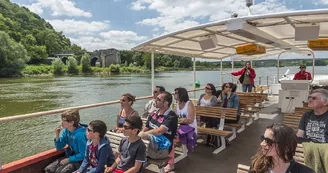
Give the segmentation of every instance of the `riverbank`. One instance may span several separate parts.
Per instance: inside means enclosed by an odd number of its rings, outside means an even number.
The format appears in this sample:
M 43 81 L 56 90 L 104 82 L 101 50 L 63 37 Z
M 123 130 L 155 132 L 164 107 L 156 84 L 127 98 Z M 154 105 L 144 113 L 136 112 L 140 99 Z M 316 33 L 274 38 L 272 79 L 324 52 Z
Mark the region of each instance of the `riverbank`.
M 127 66 L 105 67 L 106 68 L 98 67 L 91 67 L 89 72 L 86 73 L 82 72 L 82 68 L 81 66 L 77 66 L 77 68 L 78 72 L 72 75 L 86 74 L 87 75 L 99 75 L 126 74 L 151 73 L 150 69 L 149 69 L 145 67 Z M 53 76 L 54 74 L 54 70 L 53 66 L 49 65 L 45 65 L 44 64 L 40 65 L 27 65 L 22 72 L 22 76 L 26 77 L 43 76 Z M 194 69 L 192 68 L 184 68 L 170 67 L 166 67 L 160 66 L 155 69 L 155 72 L 159 72 L 180 71 L 191 71 Z M 214 67 L 196 67 L 197 72 L 198 71 L 216 71 L 220 70 L 220 68 Z M 63 76 L 70 75 L 66 66 L 64 70 Z

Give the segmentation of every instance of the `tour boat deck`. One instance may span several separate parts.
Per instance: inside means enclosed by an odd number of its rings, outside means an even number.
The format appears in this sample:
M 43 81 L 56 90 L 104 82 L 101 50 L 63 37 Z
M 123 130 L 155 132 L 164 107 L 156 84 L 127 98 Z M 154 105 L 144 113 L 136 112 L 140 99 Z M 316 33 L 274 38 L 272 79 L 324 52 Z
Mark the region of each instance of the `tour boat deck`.
M 213 147 L 206 146 L 202 144 L 198 144 L 194 152 L 188 155 L 188 157 L 182 160 L 175 165 L 175 173 L 235 173 L 237 169 L 238 164 L 250 165 L 250 161 L 251 157 L 255 154 L 259 146 L 260 142 L 260 136 L 264 133 L 266 125 L 274 123 L 278 123 L 282 122 L 282 117 L 279 113 L 278 108 L 277 97 L 271 97 L 267 104 L 271 105 L 261 110 L 260 115 L 260 119 L 254 121 L 254 123 L 246 127 L 246 130 L 238 134 L 236 139 L 232 140 L 230 145 L 224 150 L 217 154 L 212 153 L 214 149 Z M 155 166 L 151 165 L 146 169 L 145 169 L 144 173 L 155 173 L 159 171 Z

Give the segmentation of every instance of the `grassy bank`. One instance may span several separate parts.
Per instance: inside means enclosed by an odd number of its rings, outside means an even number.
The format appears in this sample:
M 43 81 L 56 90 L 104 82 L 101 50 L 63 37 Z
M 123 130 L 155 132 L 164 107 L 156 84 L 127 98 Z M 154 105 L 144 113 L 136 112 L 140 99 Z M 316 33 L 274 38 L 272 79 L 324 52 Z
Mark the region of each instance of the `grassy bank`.
M 122 74 L 143 73 L 150 73 L 150 70 L 145 67 L 130 67 L 122 66 L 124 67 L 119 67 L 119 71 L 118 69 L 113 70 L 111 67 L 101 68 L 103 67 L 91 67 L 89 72 L 86 74 L 96 74 L 94 75 L 102 74 L 106 75 L 117 74 Z M 52 75 L 54 74 L 54 70 L 53 66 L 49 65 L 27 65 L 22 72 L 23 76 L 31 76 L 48 75 Z M 156 71 L 160 72 L 163 71 L 191 71 L 194 69 L 190 68 L 185 68 L 169 67 L 165 67 L 161 66 L 156 68 Z M 219 68 L 201 67 L 196 67 L 197 72 L 198 71 L 204 71 L 219 70 Z M 81 66 L 77 66 L 78 72 L 78 74 L 85 74 L 82 72 L 82 68 Z M 64 74 L 65 75 L 69 74 L 67 66 L 65 66 L 63 75 Z

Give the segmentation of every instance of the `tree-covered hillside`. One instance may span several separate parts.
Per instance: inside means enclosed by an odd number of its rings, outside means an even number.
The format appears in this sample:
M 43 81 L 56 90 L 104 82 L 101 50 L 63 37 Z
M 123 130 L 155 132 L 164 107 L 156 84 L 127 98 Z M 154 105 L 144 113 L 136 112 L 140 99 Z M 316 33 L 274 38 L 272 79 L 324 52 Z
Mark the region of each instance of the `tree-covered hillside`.
M 21 43 L 25 48 L 27 52 L 30 59 L 28 63 L 33 64 L 41 63 L 47 57 L 64 50 L 71 50 L 71 44 L 70 40 L 63 35 L 62 32 L 56 32 L 51 25 L 35 13 L 30 12 L 27 8 L 18 6 L 17 4 L 12 3 L 8 0 L 0 0 L 0 30 L 5 32 L 13 39 L 18 43 Z M 81 48 L 75 45 L 73 45 L 74 50 L 81 50 Z

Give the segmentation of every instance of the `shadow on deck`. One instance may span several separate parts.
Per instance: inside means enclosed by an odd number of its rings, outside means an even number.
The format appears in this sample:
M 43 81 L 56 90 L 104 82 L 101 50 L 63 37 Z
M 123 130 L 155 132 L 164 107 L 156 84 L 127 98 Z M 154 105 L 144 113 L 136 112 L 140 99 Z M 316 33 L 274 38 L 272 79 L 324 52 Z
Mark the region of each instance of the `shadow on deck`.
M 264 133 L 266 125 L 271 124 L 275 122 L 278 123 L 282 122 L 282 116 L 278 113 L 277 104 L 274 104 L 261 110 L 260 115 L 261 118 L 253 123 L 252 125 L 246 127 L 246 130 L 237 135 L 237 138 L 233 140 L 229 146 L 221 152 L 217 154 L 212 154 L 214 148 L 206 146 L 202 144 L 198 144 L 194 152 L 188 155 L 188 157 L 179 162 L 175 166 L 175 173 L 235 173 L 237 169 L 238 164 L 250 165 L 250 161 L 251 157 L 255 154 L 259 146 L 260 142 L 260 136 Z M 159 171 L 155 168 L 151 166 L 143 171 L 145 173 L 154 173 Z

